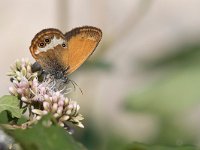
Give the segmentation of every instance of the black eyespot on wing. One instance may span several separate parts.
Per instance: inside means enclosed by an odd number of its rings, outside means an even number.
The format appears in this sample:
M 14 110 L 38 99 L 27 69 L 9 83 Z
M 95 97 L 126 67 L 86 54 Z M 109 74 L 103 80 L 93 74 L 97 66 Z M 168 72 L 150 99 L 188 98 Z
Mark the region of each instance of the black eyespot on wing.
M 49 44 L 50 43 L 50 39 L 48 38 L 47 38 L 43 41 L 45 41 L 45 43 Z
M 41 48 L 42 48 L 46 46 L 47 45 L 43 42 L 42 42 L 37 45 Z
M 63 42 L 62 47 L 66 47 L 66 44 L 64 43 Z

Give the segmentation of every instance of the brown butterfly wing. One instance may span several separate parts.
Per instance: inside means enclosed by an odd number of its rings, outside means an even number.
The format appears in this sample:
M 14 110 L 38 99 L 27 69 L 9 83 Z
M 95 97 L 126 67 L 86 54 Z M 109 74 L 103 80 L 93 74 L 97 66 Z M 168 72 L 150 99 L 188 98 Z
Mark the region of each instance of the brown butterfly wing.
M 44 70 L 50 73 L 61 70 L 61 71 L 65 69 L 62 63 L 61 58 L 63 52 L 67 52 L 67 47 L 65 47 L 65 48 L 61 46 L 63 42 L 66 43 L 66 39 L 62 32 L 56 29 L 50 28 L 49 29 L 45 29 L 36 34 L 31 43 L 30 50 L 30 51 L 32 55 L 35 59 L 41 66 Z M 45 43 L 44 48 L 40 48 L 38 45 L 41 43 Z M 49 39 L 49 43 L 47 43 L 46 44 L 45 39 Z
M 65 35 L 67 42 L 67 51 L 62 54 L 62 61 L 66 68 L 68 67 L 67 74 L 69 74 L 73 72 L 79 67 L 83 64 L 83 63 L 94 51 L 100 41 L 102 37 L 102 33 L 100 29 L 93 27 L 89 26 L 86 26 L 82 27 L 76 28 L 66 33 Z

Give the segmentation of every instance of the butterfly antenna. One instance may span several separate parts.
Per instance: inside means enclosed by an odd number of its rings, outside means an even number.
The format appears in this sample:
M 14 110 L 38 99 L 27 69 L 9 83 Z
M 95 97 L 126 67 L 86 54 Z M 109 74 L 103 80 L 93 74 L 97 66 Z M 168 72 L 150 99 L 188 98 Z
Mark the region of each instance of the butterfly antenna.
M 82 90 L 75 81 L 74 81 L 70 79 L 69 81 L 71 82 L 75 90 L 77 85 L 77 87 L 78 87 L 82 95 L 83 95 L 83 91 Z

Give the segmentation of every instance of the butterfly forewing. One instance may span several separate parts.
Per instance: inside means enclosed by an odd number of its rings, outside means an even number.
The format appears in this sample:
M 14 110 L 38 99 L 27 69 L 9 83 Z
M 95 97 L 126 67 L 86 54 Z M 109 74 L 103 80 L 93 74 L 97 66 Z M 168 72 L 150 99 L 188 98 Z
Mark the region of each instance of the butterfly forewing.
M 90 27 L 86 26 L 84 27 L 76 28 L 65 34 L 65 36 L 67 40 L 67 52 L 62 55 L 62 59 L 65 64 L 65 66 L 68 66 L 69 68 L 67 71 L 68 75 L 69 74 L 76 70 L 93 52 L 97 46 L 101 39 L 102 35 L 102 33 L 100 29 L 94 27 Z

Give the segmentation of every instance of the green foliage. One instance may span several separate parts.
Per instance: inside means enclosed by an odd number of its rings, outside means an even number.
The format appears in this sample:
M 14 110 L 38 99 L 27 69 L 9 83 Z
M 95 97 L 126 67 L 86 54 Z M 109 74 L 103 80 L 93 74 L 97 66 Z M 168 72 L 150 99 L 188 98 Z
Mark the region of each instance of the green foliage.
M 132 144 L 128 146 L 129 147 L 125 150 L 197 150 L 197 148 L 192 146 L 179 146 L 175 147 L 171 146 L 163 146 L 153 145 L 149 145 L 138 143 L 137 144 L 136 142 Z
M 157 59 L 155 59 L 151 61 L 143 61 L 143 64 L 145 68 L 152 69 L 157 69 L 162 68 L 167 69 L 164 67 L 175 67 L 179 68 L 182 67 L 184 68 L 188 66 L 199 66 L 200 62 L 200 45 L 198 41 L 197 43 L 189 44 L 184 44 L 179 46 L 178 45 L 176 49 L 168 50 L 173 53 L 171 53 L 167 55 L 162 56 Z
M 0 114 L 2 111 L 6 111 L 5 110 L 10 112 L 13 118 L 14 117 L 20 118 L 22 115 L 23 109 L 20 109 L 19 105 L 19 101 L 17 97 L 9 95 L 6 95 L 0 98 Z
M 149 87 L 146 88 L 142 90 L 136 94 L 130 94 L 127 99 L 128 103 L 127 102 L 126 106 L 136 111 L 140 111 L 152 113 L 161 114 L 166 116 L 170 116 L 185 110 L 189 108 L 194 106 L 199 103 L 200 94 L 199 89 L 200 91 L 200 71 L 198 68 L 194 67 L 195 68 L 188 68 L 180 70 L 175 71 L 170 74 L 168 72 L 168 75 Z
M 74 141 L 74 140 L 71 135 L 69 135 L 67 131 L 60 127 L 56 125 L 53 125 L 49 127 L 45 126 L 45 123 L 49 122 L 50 116 L 46 116 L 41 120 L 32 128 L 24 130 L 20 129 L 11 130 L 5 129 L 5 132 L 13 137 L 21 146 L 23 150 L 85 150 L 85 148 L 80 144 Z

